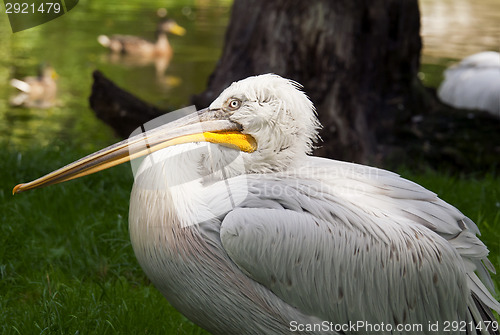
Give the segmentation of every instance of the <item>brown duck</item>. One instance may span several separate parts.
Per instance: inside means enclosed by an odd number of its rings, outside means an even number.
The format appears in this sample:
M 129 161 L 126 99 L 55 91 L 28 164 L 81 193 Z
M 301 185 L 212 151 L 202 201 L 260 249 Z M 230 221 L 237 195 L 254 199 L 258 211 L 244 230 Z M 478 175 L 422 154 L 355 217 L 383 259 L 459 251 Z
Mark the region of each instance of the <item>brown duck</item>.
M 173 50 L 168 40 L 167 35 L 169 33 L 181 36 L 185 34 L 185 29 L 177 24 L 173 19 L 168 19 L 158 23 L 157 34 L 157 39 L 155 43 L 135 36 L 125 35 L 113 35 L 109 37 L 105 35 L 100 35 L 98 38 L 98 42 L 105 47 L 109 48 L 113 53 L 130 55 L 131 56 L 148 58 L 161 57 L 171 58 L 173 54 Z
M 58 76 L 54 69 L 48 65 L 41 65 L 37 76 L 24 77 L 22 80 L 18 79 L 12 79 L 10 82 L 11 86 L 15 87 L 21 92 L 10 99 L 10 104 L 14 106 L 21 106 L 39 108 L 47 108 L 53 106 L 55 102 L 57 90 L 57 85 L 56 80 Z

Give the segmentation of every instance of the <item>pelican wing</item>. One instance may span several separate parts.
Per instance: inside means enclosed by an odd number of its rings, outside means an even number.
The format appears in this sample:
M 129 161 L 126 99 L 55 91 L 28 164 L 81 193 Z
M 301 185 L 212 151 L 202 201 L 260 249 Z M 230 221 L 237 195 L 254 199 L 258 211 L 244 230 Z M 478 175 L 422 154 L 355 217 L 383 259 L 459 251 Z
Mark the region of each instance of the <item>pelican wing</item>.
M 109 48 L 112 51 L 118 53 L 132 53 L 150 51 L 154 48 L 154 44 L 151 42 L 136 36 L 126 35 L 113 35 L 109 37 L 101 34 L 98 38 L 98 42 L 105 47 Z
M 221 228 L 221 240 L 226 252 L 241 270 L 289 304 L 304 313 L 337 323 L 346 323 L 350 321 L 382 322 L 394 324 L 452 320 L 480 320 L 481 316 L 473 300 L 471 291 L 479 297 L 481 304 L 499 310 L 498 304 L 474 273 L 479 268 L 483 277 L 490 278 L 481 261 L 486 259 L 487 249 L 476 236 L 477 227 L 457 210 L 439 199 L 431 192 L 390 172 L 347 163 L 311 158 L 305 166 L 295 171 L 279 174 L 247 177 L 249 195 L 243 203 L 225 216 Z

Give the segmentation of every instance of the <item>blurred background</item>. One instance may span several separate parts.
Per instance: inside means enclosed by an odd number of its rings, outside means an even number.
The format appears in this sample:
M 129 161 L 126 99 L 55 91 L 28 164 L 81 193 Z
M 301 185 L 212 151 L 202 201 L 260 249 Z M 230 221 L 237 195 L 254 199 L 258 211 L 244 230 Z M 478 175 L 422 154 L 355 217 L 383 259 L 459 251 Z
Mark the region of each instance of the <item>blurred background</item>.
M 90 150 L 113 141 L 113 132 L 94 116 L 88 105 L 93 70 L 98 69 L 124 89 L 161 108 L 176 109 L 189 104 L 189 97 L 202 91 L 220 55 L 231 6 L 232 0 L 177 0 L 163 1 L 116 0 L 104 1 L 81 0 L 75 9 L 58 19 L 28 30 L 12 34 L 7 15 L 0 15 L 0 142 L 7 143 L 12 148 L 21 150 L 28 147 L 69 142 L 85 150 Z M 495 0 L 420 0 L 421 32 L 424 44 L 420 77 L 427 86 L 436 87 L 441 83 L 443 70 L 451 64 L 471 54 L 487 50 L 498 50 L 500 43 L 500 2 Z M 168 17 L 175 19 L 188 32 L 183 36 L 168 35 L 175 54 L 167 69 L 159 75 L 154 63 L 136 65 L 113 59 L 105 48 L 97 43 L 97 35 L 128 34 L 154 41 L 157 21 L 157 8 L 168 8 Z M 41 63 L 51 64 L 57 74 L 57 99 L 51 108 L 12 108 L 9 102 L 17 90 L 8 84 L 11 79 L 34 75 Z
M 226 26 L 232 1 L 223 0 L 209 1 L 196 0 L 190 1 L 100 1 L 82 0 L 72 11 L 57 19 L 35 28 L 12 34 L 7 15 L 0 15 L 0 141 L 20 150 L 27 147 L 61 143 L 71 140 L 72 144 L 81 147 L 94 148 L 92 142 L 100 144 L 114 140 L 112 131 L 94 116 L 88 105 L 92 81 L 91 72 L 98 68 L 120 86 L 145 100 L 162 108 L 175 109 L 188 104 L 190 95 L 202 91 L 217 59 L 220 55 Z M 98 43 L 97 37 L 102 34 L 110 35 L 117 34 L 132 35 L 154 41 L 158 19 L 157 12 L 158 8 L 168 8 L 168 15 L 188 31 L 184 36 L 168 36 L 175 53 L 170 65 L 162 76 L 157 75 L 154 62 L 142 65 L 114 59 L 105 48 Z M 9 84 L 10 79 L 36 75 L 40 63 L 50 64 L 57 74 L 57 99 L 53 107 L 41 109 L 10 106 L 10 100 L 18 91 Z
M 421 16 L 421 34 L 423 41 L 420 76 L 426 86 L 437 88 L 443 79 L 442 75 L 445 68 L 472 54 L 489 50 L 500 51 L 500 5 L 500 1 L 490 0 L 480 0 L 476 1 L 470 0 L 419 0 Z

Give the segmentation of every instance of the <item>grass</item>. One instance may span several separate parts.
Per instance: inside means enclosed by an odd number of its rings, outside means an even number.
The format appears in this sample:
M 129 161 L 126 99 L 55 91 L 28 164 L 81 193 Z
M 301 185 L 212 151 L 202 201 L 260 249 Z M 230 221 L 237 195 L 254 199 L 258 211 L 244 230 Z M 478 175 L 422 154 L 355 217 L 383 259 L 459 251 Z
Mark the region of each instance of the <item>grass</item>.
M 11 192 L 13 186 L 19 182 L 32 180 L 85 154 L 72 149 L 46 150 L 28 150 L 22 156 L 14 152 L 3 151 L 0 155 L 3 163 L 0 181 L 0 333 L 5 334 L 207 334 L 180 314 L 179 314 L 149 282 L 137 263 L 129 240 L 127 216 L 129 195 L 133 180 L 130 168 L 125 165 L 83 179 L 13 196 Z
M 22 155 L 12 149 L 0 152 L 2 167 L 0 195 L 0 334 L 207 334 L 174 310 L 146 278 L 136 261 L 129 241 L 127 220 L 129 193 L 133 182 L 130 167 L 124 165 L 74 181 L 12 196 L 11 191 L 14 184 L 34 179 L 87 153 L 69 149 L 24 150 Z M 404 176 L 417 182 L 438 193 L 478 223 L 486 243 L 491 251 L 491 261 L 500 269 L 500 179 L 492 175 L 475 178 L 461 178 L 429 172 L 417 176 L 403 170 Z M 498 288 L 500 277 L 495 275 L 494 279 Z

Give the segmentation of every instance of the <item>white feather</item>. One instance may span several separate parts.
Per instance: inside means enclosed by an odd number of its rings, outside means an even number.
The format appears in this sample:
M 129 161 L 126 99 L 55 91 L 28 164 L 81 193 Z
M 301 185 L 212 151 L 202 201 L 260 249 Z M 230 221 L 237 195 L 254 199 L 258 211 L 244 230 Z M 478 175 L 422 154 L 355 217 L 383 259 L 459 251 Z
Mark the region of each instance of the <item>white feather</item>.
M 483 52 L 467 57 L 458 64 L 445 71 L 445 78 L 438 90 L 438 94 L 441 100 L 446 103 L 457 108 L 476 109 L 487 111 L 495 115 L 500 117 L 500 53 L 491 51 L 487 52 Z

